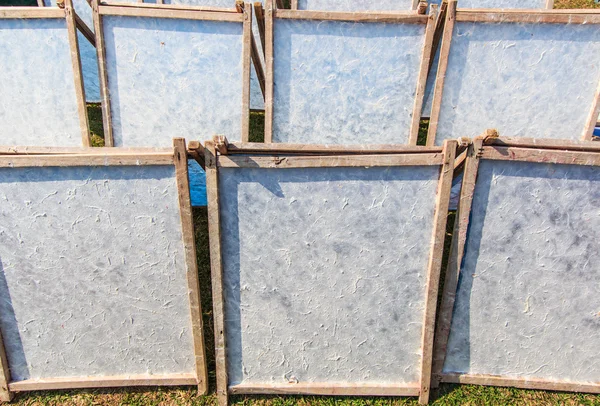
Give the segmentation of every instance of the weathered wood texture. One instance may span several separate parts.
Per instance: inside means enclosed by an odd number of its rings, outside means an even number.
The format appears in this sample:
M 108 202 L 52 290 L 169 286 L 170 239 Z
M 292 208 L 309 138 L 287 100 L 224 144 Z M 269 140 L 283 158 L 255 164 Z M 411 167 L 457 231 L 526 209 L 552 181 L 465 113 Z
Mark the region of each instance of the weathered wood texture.
M 363 1 L 349 0 L 297 0 L 297 9 L 302 10 L 342 11 L 395 11 L 410 10 L 414 9 L 414 0 L 367 0 Z
M 424 326 L 435 319 L 435 296 L 447 209 L 456 143 L 451 141 L 441 154 L 407 153 L 416 160 L 409 167 L 401 166 L 405 155 L 335 156 L 295 156 L 276 158 L 263 149 L 261 156 L 217 155 L 215 143 L 209 142 L 206 147 L 212 268 L 217 356 L 217 389 L 221 404 L 227 401 L 227 393 L 275 393 L 359 395 L 422 395 L 421 385 L 428 385 L 428 377 L 422 378 L 422 361 L 427 375 L 431 356 L 423 362 L 422 345 L 431 347 L 432 334 L 423 334 Z M 234 150 L 242 154 L 249 151 L 218 140 L 220 150 L 227 154 Z M 259 207 L 268 207 L 268 214 L 260 219 L 254 214 Z M 348 347 L 353 350 L 342 358 L 334 356 Z M 336 295 L 335 307 L 331 305 L 331 291 Z M 314 161 L 319 164 L 305 167 L 303 163 Z M 391 210 L 398 207 L 408 207 L 405 211 Z M 274 273 L 270 269 L 287 270 Z

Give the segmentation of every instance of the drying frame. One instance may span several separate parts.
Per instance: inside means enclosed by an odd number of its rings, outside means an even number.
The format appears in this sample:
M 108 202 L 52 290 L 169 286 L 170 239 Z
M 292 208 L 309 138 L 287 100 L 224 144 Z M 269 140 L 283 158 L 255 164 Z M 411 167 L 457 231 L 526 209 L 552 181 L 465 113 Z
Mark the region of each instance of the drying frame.
M 78 42 L 77 29 L 81 22 L 75 11 L 71 0 L 64 0 L 64 7 L 5 7 L 0 9 L 0 19 L 65 19 L 66 21 L 71 58 L 77 110 L 83 148 L 91 145 L 84 85 Z
M 457 9 L 457 0 L 450 0 L 448 4 L 440 51 L 440 58 L 432 104 L 432 109 L 429 128 L 427 136 L 427 146 L 435 145 L 444 89 L 444 85 L 452 44 L 455 22 L 500 23 L 515 23 L 560 24 L 566 25 L 571 24 L 600 24 L 600 12 L 588 9 L 566 10 L 550 9 L 553 5 L 553 0 L 548 0 L 546 10 L 511 10 L 489 9 Z M 596 88 L 594 97 L 581 136 L 581 140 L 587 141 L 591 140 L 597 118 L 600 113 L 600 81 Z
M 250 102 L 250 83 L 253 35 L 252 30 L 252 8 L 251 4 L 245 4 L 241 7 L 228 9 L 208 6 L 195 6 L 134 3 L 130 4 L 124 3 L 105 3 L 98 0 L 92 0 L 92 4 L 100 80 L 100 91 L 102 103 L 102 112 L 106 146 L 113 147 L 114 143 L 109 87 L 109 83 L 103 25 L 103 16 L 143 17 L 173 19 L 240 23 L 243 27 L 242 50 L 242 76 L 241 121 L 241 141 L 247 141 L 249 136 Z
M 432 6 L 429 15 L 425 14 L 426 10 L 426 2 L 415 2 L 415 9 L 404 12 L 335 12 L 279 9 L 276 5 L 274 0 L 265 0 L 265 62 L 266 66 L 265 115 L 265 143 L 272 143 L 273 137 L 274 77 L 274 29 L 277 19 L 329 21 L 340 21 L 358 23 L 366 23 L 370 22 L 387 23 L 425 24 L 426 26 L 419 70 L 417 78 L 408 144 L 413 145 L 417 144 L 420 121 L 430 63 L 433 56 L 432 51 L 438 11 L 437 6 Z
M 188 300 L 190 308 L 190 328 L 192 336 L 194 366 L 194 373 L 161 375 L 128 375 L 69 378 L 41 379 L 12 382 L 4 345 L 0 334 L 0 402 L 7 402 L 13 399 L 14 392 L 65 389 L 98 388 L 140 386 L 163 386 L 196 385 L 200 394 L 206 394 L 208 389 L 208 380 L 199 287 L 192 213 L 189 189 L 187 151 L 184 138 L 175 138 L 173 142 L 173 148 L 84 148 L 4 147 L 0 149 L 0 167 L 5 168 L 101 166 L 159 166 L 172 165 L 175 169 L 175 174 L 181 223 L 183 251 L 185 259 Z
M 211 141 L 206 141 L 204 148 L 207 178 L 208 212 L 210 247 L 217 379 L 217 395 L 220 406 L 228 405 L 228 394 L 282 394 L 376 396 L 418 396 L 421 404 L 428 403 L 430 391 L 434 326 L 439 280 L 455 157 L 458 145 L 457 141 L 449 140 L 441 147 L 394 146 L 390 145 L 370 146 L 327 146 L 323 145 L 263 144 L 250 143 L 228 144 L 224 137 L 216 137 Z M 440 166 L 440 176 L 438 181 L 433 228 L 425 287 L 425 303 L 421 345 L 421 359 L 420 382 L 416 386 L 382 384 L 382 385 L 313 383 L 285 385 L 275 384 L 262 386 L 252 385 L 239 385 L 229 386 L 227 366 L 227 347 L 225 329 L 225 311 L 221 239 L 219 168 L 314 168 L 396 166 L 424 166 Z
M 441 382 L 506 387 L 514 387 L 524 389 L 580 392 L 600 393 L 600 384 L 585 384 L 569 381 L 506 377 L 494 375 L 449 373 L 444 373 L 443 370 L 450 333 L 454 307 L 468 235 L 471 212 L 478 172 L 479 163 L 483 160 L 572 165 L 600 166 L 600 144 L 584 141 L 545 140 L 528 138 L 498 138 L 496 134 L 491 136 L 483 135 L 473 140 L 467 151 L 460 199 L 454 227 L 450 251 L 436 327 L 433 361 L 432 386 L 437 387 Z M 487 134 L 494 134 L 488 130 Z

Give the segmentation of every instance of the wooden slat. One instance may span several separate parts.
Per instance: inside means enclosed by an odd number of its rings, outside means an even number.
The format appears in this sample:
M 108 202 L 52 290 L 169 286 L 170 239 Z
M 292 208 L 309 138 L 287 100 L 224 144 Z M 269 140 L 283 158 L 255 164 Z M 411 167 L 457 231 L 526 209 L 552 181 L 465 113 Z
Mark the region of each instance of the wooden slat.
M 259 34 L 260 39 L 263 52 L 264 56 L 265 48 L 265 21 L 264 10 L 263 6 L 261 2 L 254 2 L 254 11 L 256 18 Z
M 268 168 L 301 168 L 344 167 L 371 167 L 394 166 L 422 166 L 441 165 L 444 158 L 443 154 L 438 153 L 436 154 L 368 155 L 369 156 L 357 155 L 315 156 L 284 156 L 280 157 L 266 156 L 252 156 L 232 155 L 226 156 L 222 155 L 218 157 L 218 167 Z
M 294 10 L 298 10 L 298 0 L 291 0 L 291 9 Z
M 296 10 L 282 10 L 278 9 L 274 11 L 274 17 L 284 19 L 309 20 L 343 21 L 354 22 L 376 22 L 399 23 L 408 23 L 427 24 L 428 20 L 428 16 L 419 14 L 413 11 L 403 12 L 345 12 Z
M 277 143 L 279 144 L 251 143 L 227 143 L 227 154 L 241 154 L 258 153 L 275 154 L 279 153 L 284 154 L 307 154 L 311 153 L 328 154 L 382 154 L 405 153 L 412 153 L 416 154 L 425 153 L 442 153 L 443 147 L 428 147 L 409 145 L 385 144 L 387 145 L 341 145 L 337 144 L 327 145 L 293 144 Z
M 433 41 L 435 32 L 437 17 L 437 5 L 432 5 L 429 13 L 423 46 L 419 73 L 416 85 L 415 97 L 412 115 L 412 120 L 409 138 L 409 145 L 417 145 L 424 98 L 426 89 L 427 79 L 429 71 L 430 61 L 432 57 Z
M 6 168 L 31 167 L 59 167 L 82 166 L 129 166 L 152 165 L 173 165 L 173 152 L 168 153 L 155 153 L 142 155 L 134 153 L 96 154 L 45 155 L 6 155 L 0 156 L 0 168 Z
M 422 337 L 422 353 L 420 387 L 419 404 L 425 404 L 429 402 L 431 378 L 436 311 L 439 283 L 440 277 L 449 204 L 454 171 L 454 164 L 458 143 L 454 140 L 446 140 L 444 144 L 443 159 L 437 191 L 433 231 L 427 275 L 426 295 Z
M 456 21 L 461 22 L 477 22 L 510 23 L 535 23 L 558 24 L 600 24 L 600 12 L 595 12 L 589 9 L 587 13 L 574 13 L 568 10 L 491 10 L 493 11 L 459 9 L 456 14 Z
M 57 7 L 0 7 L 0 19 L 35 19 L 39 18 L 43 19 L 48 18 L 65 18 L 66 15 L 65 10 Z
M 52 147 L 18 146 L 0 146 L 0 155 L 46 155 L 69 154 L 90 154 L 94 155 L 105 154 L 115 154 L 117 155 L 125 153 L 142 155 L 152 153 L 164 153 L 168 154 L 172 153 L 172 148 L 157 148 L 153 147 L 147 148 L 137 148 L 127 147 L 117 149 L 109 147 Z
M 67 26 L 71 58 L 73 75 L 79 122 L 82 140 L 82 145 L 88 148 L 91 144 L 86 101 L 85 91 L 80 57 L 79 52 L 79 47 L 76 23 L 76 15 L 71 0 L 64 0 Z
M 219 187 L 217 165 L 217 158 L 215 146 L 212 141 L 206 141 L 205 146 L 206 184 L 208 205 L 209 244 L 210 250 L 211 274 L 215 343 L 215 355 L 217 388 L 216 389 L 218 404 L 222 406 L 228 406 L 228 376 L 226 354 L 226 340 L 224 328 L 223 266 L 222 264 L 220 218 Z
M 207 6 L 195 6 L 180 4 L 170 4 L 166 5 L 162 4 L 152 3 L 135 2 L 131 3 L 109 2 L 102 1 L 100 4 L 102 6 L 111 6 L 124 7 L 139 8 L 158 9 L 181 10 L 197 11 L 218 12 L 224 12 L 237 13 L 236 7 L 225 8 L 221 7 Z
M 274 90 L 274 48 L 273 44 L 274 26 L 274 11 L 273 0 L 265 0 L 265 56 L 266 82 L 265 105 L 265 126 L 264 143 L 272 143 L 273 131 L 273 120 L 274 102 L 273 98 Z
M 473 375 L 451 374 L 444 374 L 440 377 L 442 382 L 491 386 L 512 387 L 526 389 L 542 390 L 561 391 L 589 393 L 600 394 L 600 383 L 595 384 L 560 381 L 543 380 L 523 378 L 513 378 L 488 375 Z
M 243 19 L 243 33 L 242 56 L 243 69 L 242 72 L 242 83 L 243 87 L 242 96 L 242 106 L 241 141 L 248 141 L 250 128 L 250 100 L 251 86 L 250 82 L 251 78 L 252 46 L 254 40 L 252 32 L 252 8 L 249 4 L 245 4 L 242 15 Z M 258 63 L 260 67 L 260 59 L 257 60 Z
M 32 380 L 28 380 L 10 383 L 9 388 L 13 391 L 28 391 L 45 390 L 68 389 L 95 388 L 103 388 L 133 386 L 169 386 L 192 385 L 196 385 L 196 378 L 195 374 L 175 374 L 171 375 L 131 375 L 100 377 L 62 378 Z
M 553 9 L 554 5 L 554 0 L 547 0 L 546 3 L 546 9 Z
M 110 97 L 106 59 L 106 52 L 104 42 L 104 38 L 102 17 L 99 12 L 99 7 L 98 0 L 92 0 L 92 11 L 96 41 L 96 47 L 100 84 L 101 105 L 103 122 L 103 127 L 105 144 L 108 148 L 114 146 Z
M 441 5 L 438 14 L 436 21 L 436 25 L 434 37 L 433 42 L 432 54 L 430 58 L 429 73 L 433 66 L 434 61 L 436 52 L 439 47 L 442 37 L 443 32 L 443 28 L 447 12 L 448 3 L 444 1 Z
M 182 232 L 182 238 L 184 246 L 188 292 L 193 340 L 196 373 L 198 390 L 199 394 L 204 395 L 208 392 L 208 375 L 205 349 L 203 335 L 203 324 L 200 297 L 196 250 L 188 173 L 187 149 L 183 138 L 175 138 L 173 142 L 174 150 L 174 160 L 176 175 Z
M 139 17 L 164 18 L 171 19 L 180 19 L 229 22 L 244 22 L 244 14 L 226 12 L 219 12 L 188 10 L 166 7 L 156 8 L 127 7 L 119 6 L 106 6 L 102 5 L 98 7 L 100 15 Z
M 255 70 L 261 91 L 264 101 L 265 89 L 265 75 L 259 51 L 253 35 L 250 35 L 251 41 L 251 57 Z
M 491 140 L 486 145 L 504 146 L 508 147 L 535 148 L 562 150 L 582 151 L 595 152 L 600 152 L 600 142 L 567 140 L 540 139 L 534 138 L 517 138 L 504 137 Z
M 10 374 L 9 368 L 4 345 L 1 332 L 0 333 L 0 402 L 10 402 L 13 398 L 13 394 L 9 388 L 9 383 L 11 379 Z
M 44 1 L 42 0 L 37 0 L 37 3 L 38 7 L 45 7 Z
M 443 90 L 448 64 L 448 60 L 454 27 L 457 5 L 456 0 L 450 0 L 447 7 L 446 18 L 440 51 L 440 57 L 436 79 L 430 119 L 426 145 L 431 146 L 435 145 L 435 140 L 443 95 Z
M 452 315 L 460 271 L 460 267 L 466 242 L 471 209 L 479 163 L 479 153 L 482 143 L 482 139 L 476 139 L 474 143 L 468 147 L 458 209 L 455 221 L 448 263 L 446 271 L 441 304 L 436 327 L 432 371 L 434 375 L 433 387 L 438 386 L 436 377 L 442 370 L 445 359 L 448 339 L 451 325 Z
M 348 383 L 310 383 L 282 384 L 266 383 L 261 385 L 255 384 L 241 384 L 229 387 L 230 394 L 271 394 L 294 395 L 317 395 L 340 396 L 419 396 L 419 388 L 418 384 L 381 385 Z
M 592 140 L 594 130 L 600 114 L 600 82 L 599 82 L 590 111 L 589 115 L 587 119 L 586 124 L 584 129 L 583 140 Z
M 547 150 L 527 148 L 488 146 L 484 147 L 481 156 L 483 159 L 496 160 L 506 160 L 527 162 L 577 165 L 600 166 L 600 154 L 591 152 L 569 151 Z
M 95 38 L 95 34 L 79 16 L 77 13 L 74 13 L 75 17 L 76 26 L 77 28 L 88 41 L 95 47 L 96 45 Z

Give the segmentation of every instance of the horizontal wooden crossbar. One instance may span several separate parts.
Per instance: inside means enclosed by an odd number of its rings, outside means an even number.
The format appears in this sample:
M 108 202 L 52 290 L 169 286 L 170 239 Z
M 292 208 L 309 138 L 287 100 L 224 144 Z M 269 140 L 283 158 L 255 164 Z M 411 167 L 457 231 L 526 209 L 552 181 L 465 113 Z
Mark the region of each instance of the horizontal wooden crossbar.
M 596 166 L 600 166 L 600 154 L 592 152 L 570 151 L 561 151 L 511 147 L 506 147 L 491 146 L 484 147 L 480 153 L 481 159 L 520 161 L 524 162 L 543 163 Z
M 581 141 L 571 140 L 536 139 L 534 138 L 503 138 L 497 138 L 490 140 L 489 145 L 512 147 L 531 148 L 539 148 L 557 150 L 586 151 L 593 152 L 600 152 L 600 142 Z
M 573 12 L 573 10 L 507 10 L 475 9 L 458 9 L 456 12 L 456 22 L 485 22 L 508 23 L 548 23 L 571 24 L 600 24 L 600 12 L 592 10 Z
M 371 167 L 394 166 L 441 166 L 443 162 L 443 153 L 430 153 L 428 154 L 392 155 L 369 155 L 371 156 L 357 155 L 321 156 L 283 156 L 279 157 L 265 156 L 245 156 L 241 155 L 227 156 L 222 155 L 217 158 L 217 167 L 242 168 L 312 168 L 335 167 Z
M 600 383 L 594 384 L 585 384 L 572 382 L 560 381 L 541 380 L 522 378 L 511 378 L 488 375 L 445 374 L 439 376 L 441 382 L 491 386 L 512 387 L 527 389 L 562 391 L 593 393 L 600 393 Z
M 0 19 L 38 19 L 65 18 L 66 16 L 65 10 L 57 7 L 2 7 L 0 10 Z
M 225 11 L 221 12 L 193 10 L 184 10 L 177 8 L 166 7 L 156 8 L 157 7 L 150 8 L 123 6 L 110 6 L 102 5 L 97 8 L 100 15 L 104 15 L 138 17 L 142 17 L 195 20 L 229 22 L 235 22 L 242 23 L 245 17 L 243 13 L 234 13 Z
M 168 386 L 191 385 L 198 385 L 198 380 L 194 374 L 176 374 L 172 375 L 131 375 L 99 377 L 60 378 L 33 380 L 28 380 L 9 383 L 9 390 L 18 392 L 19 391 L 50 390 L 61 389 L 103 388 L 133 386 Z
M 418 384 L 405 384 L 395 385 L 389 384 L 385 385 L 344 383 L 303 383 L 281 384 L 266 383 L 262 384 L 241 384 L 228 387 L 231 394 L 284 394 L 307 395 L 369 396 L 419 396 L 420 392 L 420 388 Z
M 99 4 L 102 6 L 125 7 L 134 8 L 159 9 L 180 10 L 196 11 L 219 12 L 223 12 L 238 13 L 237 9 L 234 7 L 227 8 L 210 6 L 193 6 L 181 4 L 167 4 L 169 5 L 154 3 L 147 3 L 135 2 L 131 3 L 109 2 L 104 2 L 104 1 Z
M 88 154 L 92 155 L 109 154 L 117 155 L 122 154 L 135 154 L 144 155 L 150 153 L 159 153 L 172 154 L 173 150 L 172 148 L 167 148 L 151 147 L 147 148 L 133 147 L 122 147 L 118 148 L 108 147 L 49 147 L 27 146 L 0 146 L 0 155 L 46 155 L 69 154 Z
M 8 155 L 0 156 L 0 168 L 35 167 L 61 167 L 84 166 L 128 166 L 151 165 L 173 165 L 174 161 L 174 153 L 172 151 L 168 153 L 161 152 L 155 153 L 147 153 L 143 155 L 135 153 L 93 154 L 48 155 Z
M 343 21 L 354 22 L 377 22 L 400 23 L 406 23 L 427 24 L 428 19 L 427 15 L 418 14 L 414 11 L 402 12 L 389 12 L 385 13 L 367 12 L 338 12 L 318 11 L 296 10 L 278 9 L 273 11 L 274 17 L 284 19 L 309 20 Z
M 235 143 L 227 143 L 227 154 L 240 154 L 259 153 L 272 154 L 276 153 L 295 154 L 322 154 L 383 154 L 406 153 L 413 153 L 417 154 L 426 153 L 442 153 L 442 147 L 427 147 L 407 145 L 320 145 L 298 144 L 282 144 L 248 143 Z

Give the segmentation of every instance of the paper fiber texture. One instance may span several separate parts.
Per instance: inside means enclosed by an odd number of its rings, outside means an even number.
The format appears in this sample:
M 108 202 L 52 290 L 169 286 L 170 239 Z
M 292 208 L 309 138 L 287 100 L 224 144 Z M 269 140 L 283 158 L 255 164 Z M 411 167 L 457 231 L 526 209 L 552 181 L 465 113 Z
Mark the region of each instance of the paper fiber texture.
M 80 126 L 72 60 L 68 36 L 67 24 L 64 18 L 51 19 L 0 19 L 0 48 L 2 55 L 0 59 L 0 70 L 3 76 L 0 88 L 0 145 L 43 146 L 82 146 L 82 132 Z
M 276 19 L 274 25 L 274 83 L 273 142 L 320 144 L 408 144 L 426 25 L 421 24 L 351 23 L 344 22 Z
M 0 327 L 13 381 L 68 377 L 100 377 L 120 375 L 153 375 L 195 373 L 195 365 L 183 243 L 175 171 L 173 166 L 126 167 L 55 167 L 0 169 L 0 199 L 2 206 L 0 217 Z
M 243 77 L 242 79 L 242 23 L 154 18 L 103 16 L 108 79 L 115 146 L 171 146 L 173 137 L 183 137 L 189 139 L 208 139 L 217 134 L 224 135 L 233 140 L 241 140 Z
M 600 194 L 600 170 L 596 167 L 496 161 L 481 161 L 473 202 L 465 257 L 461 271 L 444 371 L 448 373 L 476 374 L 583 383 L 597 383 L 600 379 L 598 347 L 600 343 L 600 270 L 598 266 L 600 247 L 600 210 L 597 205 Z
M 427 268 L 430 251 L 439 167 L 432 167 L 269 169 L 242 169 L 220 168 L 219 175 L 225 316 L 229 385 L 301 382 L 387 384 L 419 383 Z
M 454 139 L 458 137 L 476 137 L 489 128 L 497 129 L 503 136 L 578 140 L 582 138 L 600 80 L 600 24 L 542 24 L 506 23 L 500 24 L 457 22 L 454 29 L 443 92 L 436 140 L 436 144 L 441 145 L 445 139 Z

